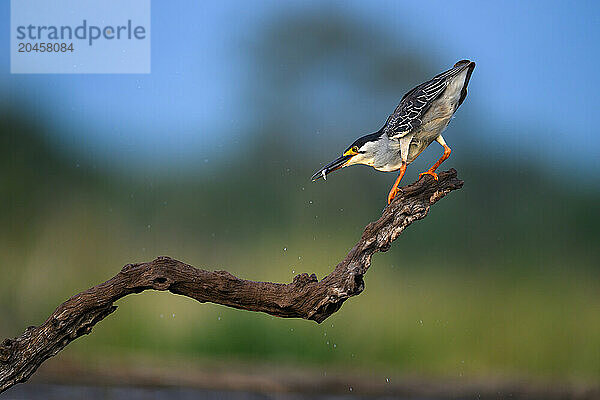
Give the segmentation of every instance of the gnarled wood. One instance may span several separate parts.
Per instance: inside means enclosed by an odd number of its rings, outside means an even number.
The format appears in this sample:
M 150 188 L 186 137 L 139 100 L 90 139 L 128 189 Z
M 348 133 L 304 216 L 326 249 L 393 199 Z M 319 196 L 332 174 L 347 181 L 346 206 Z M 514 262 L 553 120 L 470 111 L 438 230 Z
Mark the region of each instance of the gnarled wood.
M 129 294 L 151 289 L 187 296 L 202 302 L 210 302 L 240 309 L 263 312 L 281 317 L 310 319 L 320 323 L 339 309 L 345 300 L 360 293 L 364 288 L 363 276 L 369 268 L 372 255 L 378 251 L 387 251 L 393 242 L 409 224 L 426 216 L 431 206 L 451 191 L 462 187 L 463 182 L 457 179 L 455 169 L 438 174 L 439 180 L 435 181 L 431 176 L 425 176 L 415 183 L 402 188 L 396 198 L 384 211 L 380 219 L 368 225 L 359 241 L 329 275 L 319 281 L 315 275 L 299 274 L 288 284 L 257 282 L 241 279 L 225 271 L 209 271 L 198 269 L 169 257 L 160 257 L 150 262 L 127 265 L 113 278 L 76 295 L 61 304 L 41 326 L 27 328 L 22 335 L 14 339 L 6 339 L 0 345 L 0 393 L 17 383 L 26 381 L 45 360 L 55 355 L 76 338 L 89 333 L 94 325 L 116 310 L 114 302 Z

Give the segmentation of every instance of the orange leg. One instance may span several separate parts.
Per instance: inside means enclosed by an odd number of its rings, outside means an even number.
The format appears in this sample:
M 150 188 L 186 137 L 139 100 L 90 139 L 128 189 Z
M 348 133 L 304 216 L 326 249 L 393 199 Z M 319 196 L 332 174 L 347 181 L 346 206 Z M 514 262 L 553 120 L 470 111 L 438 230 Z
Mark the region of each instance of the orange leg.
M 397 189 L 400 182 L 406 170 L 407 164 L 406 162 L 402 162 L 401 166 L 399 171 L 400 171 L 399 175 L 391 189 L 388 195 L 388 204 L 390 204 L 392 200 L 393 200 L 397 193 Z
M 451 152 L 451 151 L 450 147 L 445 144 L 443 145 L 444 149 L 444 153 L 442 157 L 427 171 L 419 174 L 419 179 L 424 175 L 431 175 L 436 180 L 438 180 L 438 177 L 435 171 L 441 164 L 444 161 L 450 156 Z

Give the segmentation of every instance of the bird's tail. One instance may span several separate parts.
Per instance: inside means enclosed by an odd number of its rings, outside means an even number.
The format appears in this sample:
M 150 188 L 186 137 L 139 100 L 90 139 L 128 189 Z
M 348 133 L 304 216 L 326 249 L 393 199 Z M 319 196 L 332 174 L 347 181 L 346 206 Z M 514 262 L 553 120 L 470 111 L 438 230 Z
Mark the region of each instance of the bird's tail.
M 446 79 L 451 78 L 461 73 L 466 69 L 469 68 L 468 76 L 470 76 L 472 72 L 475 67 L 475 63 L 469 60 L 460 60 L 450 69 L 439 74 L 434 79 L 438 78 L 442 78 Z

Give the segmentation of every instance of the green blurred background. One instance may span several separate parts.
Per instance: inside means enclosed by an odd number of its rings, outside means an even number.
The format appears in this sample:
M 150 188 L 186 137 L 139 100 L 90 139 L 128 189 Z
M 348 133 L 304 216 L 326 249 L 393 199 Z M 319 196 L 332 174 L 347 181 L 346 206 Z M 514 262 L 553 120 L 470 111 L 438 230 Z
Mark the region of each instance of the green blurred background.
M 104 358 L 157 359 L 164 356 L 201 363 L 215 359 L 229 363 L 259 362 L 318 369 L 365 370 L 439 378 L 487 378 L 501 376 L 596 382 L 600 376 L 599 185 L 597 139 L 588 142 L 585 130 L 574 133 L 552 124 L 544 98 L 573 96 L 547 87 L 548 82 L 520 82 L 524 92 L 538 88 L 541 118 L 535 118 L 535 104 L 526 109 L 506 98 L 489 96 L 509 82 L 496 79 L 490 71 L 512 61 L 496 55 L 451 44 L 451 39 L 420 40 L 418 34 L 376 24 L 387 3 L 362 14 L 364 6 L 354 2 L 349 11 L 341 4 L 284 7 L 267 1 L 240 15 L 243 28 L 220 27 L 231 35 L 211 39 L 220 50 L 205 50 L 201 39 L 177 45 L 188 52 L 170 58 L 162 53 L 172 42 L 165 31 L 186 25 L 185 15 L 196 13 L 203 28 L 219 25 L 218 13 L 186 3 L 171 7 L 153 2 L 153 18 L 162 11 L 170 22 L 153 21 L 153 73 L 149 76 L 2 76 L 0 112 L 0 337 L 15 337 L 31 324 L 40 324 L 65 298 L 114 276 L 125 263 L 147 261 L 164 254 L 205 269 L 225 269 L 245 279 L 288 282 L 299 272 L 315 273 L 322 279 L 358 240 L 365 225 L 379 217 L 394 176 L 358 166 L 330 176 L 326 184 L 309 182 L 310 175 L 359 136 L 378 129 L 406 90 L 466 57 L 477 62 L 468 97 L 444 136 L 454 151 L 442 168 L 455 167 L 466 184 L 434 207 L 427 218 L 408 228 L 387 253 L 375 255 L 363 292 L 321 325 L 203 304 L 169 294 L 149 292 L 119 300 L 119 310 L 58 356 L 95 362 Z M 442 154 L 435 143 L 411 166 L 403 183 L 410 183 Z M 564 157 L 544 145 L 559 137 L 574 150 Z M 217 58 L 228 80 L 227 93 L 208 81 L 219 78 L 220 69 L 206 60 Z M 396 3 L 390 13 L 416 14 Z M 214 109 L 219 121 L 203 121 Z

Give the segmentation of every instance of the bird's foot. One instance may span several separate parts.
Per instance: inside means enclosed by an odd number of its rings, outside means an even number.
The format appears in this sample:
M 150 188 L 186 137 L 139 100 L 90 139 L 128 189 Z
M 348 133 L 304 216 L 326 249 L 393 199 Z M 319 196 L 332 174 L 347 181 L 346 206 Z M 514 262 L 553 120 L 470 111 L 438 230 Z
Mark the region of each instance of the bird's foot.
M 393 188 L 389 193 L 388 195 L 387 204 L 389 205 L 398 193 L 398 189 L 397 188 Z
M 419 174 L 419 178 L 420 180 L 423 175 L 431 175 L 436 181 L 438 180 L 438 176 L 434 171 L 430 170 L 427 171 Z

